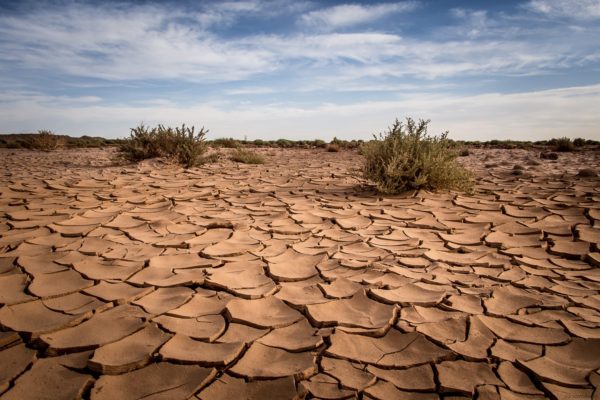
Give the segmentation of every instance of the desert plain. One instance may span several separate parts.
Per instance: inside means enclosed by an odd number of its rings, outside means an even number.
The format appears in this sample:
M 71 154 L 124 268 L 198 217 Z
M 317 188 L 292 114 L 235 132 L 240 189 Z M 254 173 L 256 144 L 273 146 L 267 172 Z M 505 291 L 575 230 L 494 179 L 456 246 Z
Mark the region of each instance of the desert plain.
M 245 165 L 226 160 L 187 170 L 155 159 L 135 164 L 114 164 L 114 149 L 58 150 L 54 152 L 0 149 L 0 399 L 293 399 L 306 398 L 419 399 L 600 399 L 600 178 L 577 175 L 581 169 L 600 170 L 600 152 L 584 151 L 560 154 L 557 160 L 540 159 L 537 150 L 474 149 L 460 161 L 475 173 L 476 183 L 472 193 L 419 191 L 393 196 L 380 195 L 359 176 L 360 156 L 354 152 L 327 153 L 321 149 L 260 149 L 268 161 L 262 165 Z

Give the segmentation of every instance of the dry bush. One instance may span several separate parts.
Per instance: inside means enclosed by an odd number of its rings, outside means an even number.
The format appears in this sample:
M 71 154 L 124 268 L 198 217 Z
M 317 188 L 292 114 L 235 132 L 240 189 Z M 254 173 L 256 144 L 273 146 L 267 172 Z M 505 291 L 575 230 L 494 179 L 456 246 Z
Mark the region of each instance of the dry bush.
M 200 163 L 201 158 L 206 150 L 206 144 L 204 140 L 204 137 L 208 131 L 201 128 L 199 132 L 195 133 L 195 127 L 188 128 L 183 124 L 181 128 L 176 127 L 174 133 L 174 140 L 175 146 L 173 155 L 179 163 L 183 165 L 187 168 L 190 168 Z
M 405 124 L 397 120 L 385 134 L 381 134 L 372 141 L 364 145 L 361 150 L 365 160 L 362 171 L 365 178 L 374 182 L 378 190 L 384 193 L 398 193 L 413 189 L 451 189 L 468 190 L 472 188 L 471 174 L 456 161 L 457 154 L 453 149 L 452 143 L 447 139 L 447 132 L 438 137 L 427 135 L 428 120 L 419 120 L 419 123 L 408 117 Z
M 119 145 L 119 151 L 122 157 L 131 161 L 139 161 L 145 159 L 159 157 L 170 157 L 188 168 L 198 164 L 202 156 L 206 150 L 206 145 L 204 138 L 208 131 L 203 128 L 196 134 L 194 127 L 186 127 L 184 123 L 181 127 L 172 128 L 161 125 L 151 129 L 143 124 L 139 126 L 131 129 L 131 133 L 129 138 L 123 140 Z
M 338 144 L 334 143 L 331 143 L 326 146 L 326 151 L 329 152 L 338 152 L 340 151 L 340 147 Z
M 56 135 L 50 130 L 39 130 L 37 134 L 32 137 L 30 144 L 29 142 L 29 147 L 33 149 L 45 151 L 50 151 L 55 150 L 65 145 L 65 139 Z
M 255 152 L 239 148 L 231 154 L 230 159 L 236 162 L 248 164 L 264 164 L 265 160 L 263 156 Z
M 229 148 L 237 148 L 241 147 L 241 143 L 240 141 L 233 138 L 218 138 L 211 141 L 210 140 L 210 145 L 214 147 Z
M 555 150 L 559 152 L 570 152 L 574 150 L 575 150 L 575 146 L 569 137 L 563 137 L 555 139 Z

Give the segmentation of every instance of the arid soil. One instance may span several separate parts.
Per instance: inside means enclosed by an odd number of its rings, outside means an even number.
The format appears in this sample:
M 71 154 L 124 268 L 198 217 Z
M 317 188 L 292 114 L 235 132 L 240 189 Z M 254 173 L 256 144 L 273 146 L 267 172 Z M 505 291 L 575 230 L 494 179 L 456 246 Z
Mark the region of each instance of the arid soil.
M 560 154 L 557 161 L 540 159 L 537 152 L 522 150 L 475 150 L 461 160 L 477 173 L 477 183 L 474 194 L 417 192 L 399 196 L 379 196 L 359 178 L 360 156 L 352 152 L 328 153 L 321 150 L 262 150 L 268 161 L 263 165 L 246 165 L 225 161 L 187 170 L 153 160 L 134 165 L 114 165 L 112 149 L 44 152 L 0 150 L 0 399 L 7 399 L 275 399 L 310 398 L 419 399 L 458 398 L 499 399 L 588 399 L 600 397 L 600 178 L 576 176 L 581 168 L 600 169 L 600 154 L 592 151 Z

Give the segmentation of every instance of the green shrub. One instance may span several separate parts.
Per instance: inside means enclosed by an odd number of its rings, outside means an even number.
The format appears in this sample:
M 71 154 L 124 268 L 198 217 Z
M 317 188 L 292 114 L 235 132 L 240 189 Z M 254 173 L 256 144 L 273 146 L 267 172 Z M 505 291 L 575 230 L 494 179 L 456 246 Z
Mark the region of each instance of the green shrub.
M 38 150 L 47 151 L 52 151 L 64 146 L 65 142 L 64 138 L 59 137 L 49 130 L 39 130 L 37 134 L 32 137 L 30 144 L 30 148 Z
M 405 124 L 397 120 L 385 134 L 381 134 L 372 141 L 367 143 L 361 147 L 361 153 L 365 156 L 365 160 L 362 171 L 365 178 L 374 182 L 379 190 L 384 193 L 398 193 L 413 189 L 453 189 L 468 190 L 472 187 L 471 173 L 462 167 L 456 160 L 457 154 L 451 149 L 451 145 L 447 137 L 447 132 L 438 137 L 427 135 L 427 126 L 430 120 L 420 120 L 418 123 L 408 117 Z
M 553 139 L 555 144 L 555 147 L 556 151 L 563 152 L 568 152 L 572 151 L 576 148 L 570 138 L 566 137 L 562 137 L 562 138 Z
M 177 127 L 175 129 L 161 125 L 151 129 L 143 125 L 131 129 L 130 137 L 121 141 L 118 145 L 121 156 L 126 159 L 132 161 L 139 161 L 145 159 L 159 157 L 169 157 L 189 168 L 199 163 L 200 158 L 206 149 L 206 145 L 204 137 L 208 131 L 203 128 L 196 134 L 194 127 L 186 127 L 184 123 L 181 128 Z
M 576 147 L 581 147 L 585 146 L 586 142 L 586 140 L 582 138 L 577 138 L 573 140 L 573 145 Z
M 248 164 L 264 164 L 265 160 L 263 156 L 257 153 L 247 150 L 239 148 L 239 149 L 235 150 L 230 157 L 231 160 L 237 162 Z

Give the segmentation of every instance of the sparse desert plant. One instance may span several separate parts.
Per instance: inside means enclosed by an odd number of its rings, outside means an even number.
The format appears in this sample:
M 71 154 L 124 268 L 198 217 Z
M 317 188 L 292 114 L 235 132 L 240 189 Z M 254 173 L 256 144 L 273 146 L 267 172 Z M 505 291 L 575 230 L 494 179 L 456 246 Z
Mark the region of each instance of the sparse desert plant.
M 145 159 L 157 157 L 161 156 L 157 143 L 157 128 L 150 129 L 143 124 L 141 124 L 135 128 L 131 128 L 130 137 L 123 140 L 123 142 L 119 144 L 119 152 L 122 157 L 130 161 L 139 161 Z
M 137 127 L 131 129 L 130 137 L 124 140 L 119 143 L 119 151 L 121 156 L 126 159 L 132 161 L 139 161 L 145 159 L 157 157 L 169 157 L 189 168 L 199 163 L 200 159 L 206 148 L 204 137 L 208 131 L 203 128 L 196 134 L 194 127 L 186 127 L 184 123 L 181 127 L 172 128 L 161 125 L 151 129 L 142 124 Z
M 566 137 L 563 137 L 555 139 L 555 147 L 556 151 L 563 152 L 568 152 L 572 151 L 576 148 L 570 138 Z
M 327 144 L 326 143 L 326 142 L 320 139 L 317 139 L 312 142 L 312 144 L 313 146 L 319 148 L 325 148 Z
M 335 143 L 331 142 L 333 143 L 328 144 L 326 148 L 326 151 L 329 152 L 338 152 L 340 151 L 340 147 L 339 144 Z
M 208 130 L 205 130 L 203 126 L 197 134 L 194 127 L 186 127 L 184 123 L 181 127 L 182 128 L 176 127 L 173 135 L 174 144 L 175 142 L 173 156 L 176 156 L 178 162 L 182 164 L 187 168 L 191 168 L 199 163 L 202 156 L 206 150 L 206 145 L 204 138 Z
M 582 138 L 575 138 L 573 141 L 573 145 L 576 147 L 582 147 L 586 145 L 586 140 Z
M 275 145 L 282 148 L 291 148 L 295 146 L 295 144 L 293 141 L 286 139 L 278 139 L 277 141 L 276 139 Z
M 374 182 L 378 190 L 384 193 L 398 193 L 413 189 L 451 189 L 468 190 L 472 187 L 471 174 L 456 161 L 457 154 L 452 149 L 446 132 L 439 136 L 429 136 L 427 132 L 428 120 L 420 120 L 416 122 L 411 118 L 407 118 L 405 124 L 397 120 L 385 134 L 381 134 L 372 141 L 364 145 L 361 150 L 365 158 L 362 171 L 365 178 Z
M 468 149 L 467 148 L 463 148 L 458 154 L 460 157 L 465 157 L 470 155 L 470 153 Z
M 264 164 L 265 160 L 263 156 L 255 152 L 240 148 L 238 148 L 231 154 L 230 159 L 236 162 L 248 164 Z
M 64 138 L 59 137 L 49 130 L 39 130 L 37 134 L 33 136 L 31 140 L 30 147 L 33 149 L 45 151 L 52 151 L 64 146 L 65 142 Z
M 211 141 L 210 144 L 215 147 L 228 148 L 238 148 L 241 146 L 241 142 L 239 140 L 229 137 L 231 138 L 218 138 Z

